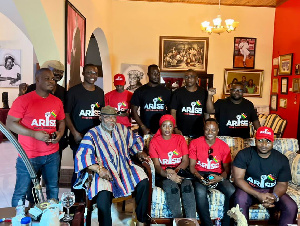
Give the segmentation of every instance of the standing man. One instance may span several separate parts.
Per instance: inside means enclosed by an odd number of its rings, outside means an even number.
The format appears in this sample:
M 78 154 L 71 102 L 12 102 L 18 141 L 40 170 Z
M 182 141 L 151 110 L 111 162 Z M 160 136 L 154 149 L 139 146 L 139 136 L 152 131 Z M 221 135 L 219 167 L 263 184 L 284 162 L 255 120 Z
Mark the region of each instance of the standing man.
M 59 147 L 58 143 L 60 139 L 64 134 L 65 124 L 64 120 L 65 116 L 62 102 L 56 97 L 51 94 L 55 84 L 53 73 L 48 69 L 41 69 L 36 72 L 36 91 L 18 97 L 14 102 L 9 112 L 6 124 L 10 130 L 18 134 L 18 140 L 28 156 L 36 172 L 41 170 L 46 186 L 47 199 L 53 198 L 58 200 L 58 171 L 60 159 L 58 151 Z M 12 206 L 15 207 L 20 199 L 24 202 L 26 193 L 31 183 L 30 176 L 22 159 L 19 157 L 17 158 L 16 169 L 17 173 L 15 189 L 12 199 Z M 56 139 L 50 139 L 50 134 L 54 133 L 56 134 Z
M 160 74 L 159 67 L 153 64 L 148 67 L 148 72 L 147 74 L 149 78 L 149 82 L 136 90 L 133 95 L 131 101 L 131 109 L 133 116 L 134 120 L 136 121 L 139 126 L 139 133 L 144 135 L 150 133 L 155 134 L 159 128 L 159 120 L 162 115 L 166 114 L 167 110 L 167 106 L 169 105 L 171 95 L 171 91 L 164 87 L 160 85 Z M 138 114 L 138 108 L 140 108 L 140 117 Z
M 243 94 L 244 88 L 243 84 L 237 82 L 232 85 L 230 92 L 230 96 L 225 99 L 218 99 L 214 105 L 212 101 L 212 97 L 216 92 L 215 88 L 210 88 L 208 92 L 207 105 L 207 113 L 215 113 L 216 118 L 220 125 L 220 129 L 219 136 L 228 136 L 246 138 L 250 138 L 250 122 L 252 122 L 255 129 L 257 130 L 260 126 L 260 125 L 256 111 L 252 102 L 244 98 L 243 99 Z
M 55 83 L 54 89 L 52 90 L 52 94 L 60 99 L 63 103 L 64 105 L 65 95 L 65 88 L 59 85 L 58 82 L 63 78 L 64 70 L 64 66 L 60 61 L 54 60 L 48 60 L 50 61 L 46 61 L 41 67 L 42 68 L 47 68 L 51 70 L 54 75 L 54 79 Z M 36 84 L 32 84 L 28 86 L 29 85 L 25 83 L 21 83 L 19 86 L 19 96 L 30 92 L 36 90 Z
M 198 78 L 196 73 L 193 69 L 188 69 L 185 74 L 185 87 L 178 88 L 173 94 L 170 106 L 171 111 L 171 115 L 175 118 L 177 127 L 176 125 L 174 132 L 177 134 L 180 134 L 184 136 L 188 136 L 192 138 L 197 138 L 203 136 L 204 120 L 203 114 L 206 110 L 206 106 L 207 92 L 201 87 L 197 85 Z
M 91 64 L 88 64 L 84 66 L 82 74 L 84 78 L 83 83 L 77 85 L 69 89 L 67 95 L 67 99 L 65 108 L 66 116 L 66 124 L 70 131 L 69 142 L 70 146 L 73 151 L 73 156 L 75 159 L 75 154 L 84 135 L 88 130 L 100 124 L 99 118 L 101 109 L 104 105 L 104 94 L 103 90 L 94 84 L 96 82 L 98 75 L 98 70 L 96 66 Z M 80 201 L 82 197 L 80 194 L 76 194 L 76 201 Z M 74 172 L 72 180 L 72 186 L 76 179 L 76 175 Z
M 122 74 L 116 74 L 114 77 L 114 84 L 116 88 L 116 89 L 105 94 L 105 105 L 108 105 L 115 108 L 117 110 L 118 114 L 117 119 L 117 123 L 123 124 L 127 127 L 131 127 L 131 121 L 129 116 L 130 106 L 130 101 L 132 97 L 132 93 L 129 91 L 124 89 L 125 83 L 126 85 L 125 76 Z
M 281 211 L 278 225 L 285 225 L 292 224 L 296 218 L 298 207 L 294 200 L 289 197 L 286 193 L 288 185 L 288 181 L 292 180 L 288 158 L 273 148 L 274 134 L 272 129 L 267 127 L 260 127 L 256 133 L 256 146 L 247 148 L 240 151 L 235 158 L 233 165 L 233 174 L 234 182 L 237 188 L 235 195 L 235 204 L 239 204 L 240 207 L 247 220 L 249 220 L 249 207 L 255 203 L 260 203 L 266 208 L 275 208 Z
M 230 226 L 230 218 L 227 214 L 230 204 L 230 199 L 235 190 L 234 186 L 229 182 L 228 178 L 230 174 L 231 158 L 230 149 L 227 144 L 216 137 L 219 131 L 217 120 L 210 118 L 205 121 L 204 130 L 204 136 L 197 139 L 192 140 L 189 147 L 190 167 L 190 171 L 200 180 L 195 182 L 195 193 L 197 208 L 201 221 L 205 225 L 213 225 L 210 216 L 209 209 L 209 205 L 207 197 L 208 189 L 208 185 L 212 185 L 216 186 L 215 188 L 222 192 L 225 196 L 224 207 L 224 215 L 222 221 L 222 225 Z M 209 183 L 206 185 L 200 182 L 206 177 Z
M 100 226 L 112 226 L 111 207 L 113 197 L 117 198 L 129 196 L 132 192 L 136 191 L 135 199 L 136 203 L 136 208 L 135 210 L 138 222 L 138 226 L 143 224 L 148 218 L 147 216 L 149 189 L 149 182 L 147 176 L 142 168 L 132 163 L 131 156 L 136 156 L 141 162 L 150 160 L 148 156 L 142 151 L 144 146 L 142 138 L 134 133 L 123 125 L 116 123 L 116 118 L 117 112 L 114 107 L 106 106 L 101 109 L 101 124 L 89 130 L 83 138 L 76 154 L 75 163 L 75 168 L 79 178 L 83 173 L 88 174 L 83 170 L 87 168 L 95 172 L 91 186 L 88 192 L 88 197 L 91 201 L 92 197 L 96 197 L 98 210 L 98 220 Z M 83 185 L 79 183 L 76 185 Z

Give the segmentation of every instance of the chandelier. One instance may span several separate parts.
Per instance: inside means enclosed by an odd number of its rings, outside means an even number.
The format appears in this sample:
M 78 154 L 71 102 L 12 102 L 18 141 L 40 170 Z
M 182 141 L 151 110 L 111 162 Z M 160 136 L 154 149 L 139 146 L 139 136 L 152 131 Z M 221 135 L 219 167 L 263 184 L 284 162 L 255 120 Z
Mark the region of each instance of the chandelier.
M 232 19 L 226 19 L 225 22 L 225 26 L 222 25 L 222 22 L 221 15 L 218 15 L 217 18 L 213 19 L 213 26 L 210 26 L 210 22 L 206 21 L 202 22 L 201 25 L 201 30 L 210 34 L 213 33 L 220 34 L 226 31 L 229 33 L 232 31 L 234 31 L 239 24 L 239 22 L 237 22 Z M 220 0 L 219 1 L 219 12 L 220 10 Z

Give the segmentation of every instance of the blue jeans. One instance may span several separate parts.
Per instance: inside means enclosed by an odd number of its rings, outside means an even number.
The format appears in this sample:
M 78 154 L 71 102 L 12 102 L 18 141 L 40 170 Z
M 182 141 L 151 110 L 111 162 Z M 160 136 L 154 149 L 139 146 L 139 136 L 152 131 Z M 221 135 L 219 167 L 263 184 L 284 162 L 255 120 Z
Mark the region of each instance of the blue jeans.
M 209 203 L 207 198 L 208 188 L 208 187 L 199 182 L 195 182 L 195 191 L 196 203 L 199 216 L 201 221 L 201 225 L 203 225 L 207 226 L 207 225 L 211 226 L 213 225 L 210 217 L 209 208 Z M 222 180 L 224 181 L 218 183 L 217 187 L 215 188 L 223 193 L 225 197 L 224 206 L 224 213 L 222 221 L 222 225 L 230 226 L 230 218 L 227 214 L 228 209 L 229 211 L 230 203 L 230 199 L 233 194 L 235 190 L 234 186 L 226 179 Z
M 60 160 L 59 151 L 49 155 L 37 157 L 35 158 L 31 158 L 30 161 L 36 173 L 41 169 L 43 179 L 44 179 L 46 185 L 46 189 L 47 199 L 58 199 L 59 188 L 58 187 L 58 171 Z M 12 207 L 16 207 L 20 198 L 24 204 L 26 194 L 29 188 L 31 183 L 31 179 L 26 167 L 22 159 L 18 156 L 16 163 L 16 172 L 17 174 L 16 179 L 16 183 L 14 193 L 12 199 Z

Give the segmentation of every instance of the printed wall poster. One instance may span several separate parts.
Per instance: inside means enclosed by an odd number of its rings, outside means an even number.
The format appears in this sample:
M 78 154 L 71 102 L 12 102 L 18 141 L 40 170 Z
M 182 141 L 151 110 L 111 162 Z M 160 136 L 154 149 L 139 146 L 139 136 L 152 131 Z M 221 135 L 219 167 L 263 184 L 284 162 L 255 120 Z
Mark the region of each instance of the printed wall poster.
M 125 89 L 129 91 L 134 92 L 136 89 L 145 84 L 148 82 L 148 78 L 147 73 L 148 67 L 147 65 L 129 64 L 122 63 L 121 66 L 121 73 L 125 76 L 126 80 Z
M 5 49 L 0 49 L 0 87 L 18 87 L 21 82 L 21 50 Z

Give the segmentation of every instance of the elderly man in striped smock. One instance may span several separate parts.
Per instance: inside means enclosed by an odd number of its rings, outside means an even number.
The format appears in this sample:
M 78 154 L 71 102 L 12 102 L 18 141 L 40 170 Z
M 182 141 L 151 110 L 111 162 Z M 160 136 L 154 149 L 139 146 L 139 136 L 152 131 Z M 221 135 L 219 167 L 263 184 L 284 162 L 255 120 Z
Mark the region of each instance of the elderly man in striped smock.
M 117 113 L 114 107 L 106 106 L 101 109 L 101 124 L 93 128 L 86 133 L 77 151 L 75 159 L 75 172 L 78 173 L 78 182 L 82 178 L 84 169 L 88 168 L 95 172 L 88 194 L 89 200 L 97 196 L 98 217 L 99 225 L 103 225 L 108 226 L 112 225 L 111 210 L 112 199 L 115 198 L 129 196 L 134 191 L 136 191 L 135 199 L 137 204 L 136 211 L 137 219 L 141 224 L 147 220 L 147 210 L 149 190 L 149 181 L 143 169 L 132 163 L 130 156 L 136 155 L 140 161 L 149 161 L 149 157 L 142 151 L 144 146 L 143 140 L 140 136 L 133 134 L 131 130 L 116 122 L 116 117 Z

